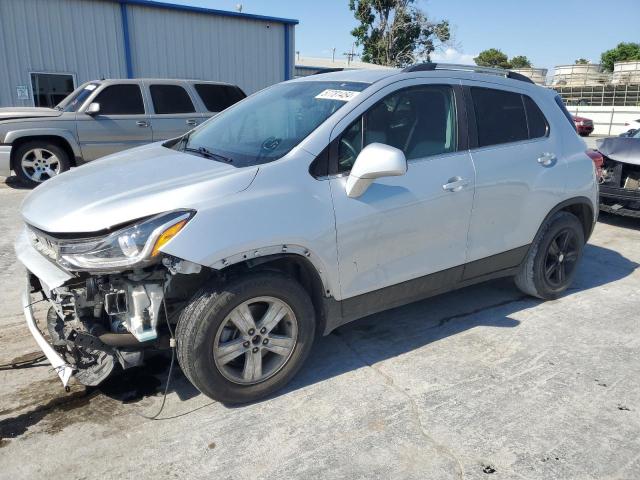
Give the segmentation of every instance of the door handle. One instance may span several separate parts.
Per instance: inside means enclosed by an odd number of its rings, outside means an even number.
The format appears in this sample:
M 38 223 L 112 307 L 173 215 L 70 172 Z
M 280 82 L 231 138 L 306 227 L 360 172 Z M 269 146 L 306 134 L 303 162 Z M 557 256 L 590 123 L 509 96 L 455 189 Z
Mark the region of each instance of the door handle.
M 452 192 L 456 192 L 461 190 L 470 184 L 469 180 L 464 179 L 461 177 L 457 176 L 449 179 L 447 184 L 442 185 L 443 190 Z
M 543 166 L 548 167 L 552 166 L 556 163 L 557 159 L 556 155 L 554 153 L 550 153 L 546 152 L 548 153 L 543 153 L 537 160 L 538 163 Z
M 197 126 L 198 124 L 198 122 L 196 120 L 192 119 L 187 119 L 186 122 L 187 125 L 192 126 Z
M 137 126 L 144 128 L 145 127 L 149 127 L 149 122 L 140 120 L 136 122 Z

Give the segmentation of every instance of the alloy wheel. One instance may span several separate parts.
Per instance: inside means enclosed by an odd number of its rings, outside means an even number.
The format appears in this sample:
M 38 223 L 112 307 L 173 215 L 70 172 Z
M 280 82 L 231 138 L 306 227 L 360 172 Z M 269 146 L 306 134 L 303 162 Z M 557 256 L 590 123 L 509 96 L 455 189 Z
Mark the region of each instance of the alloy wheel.
M 276 374 L 287 362 L 291 356 L 297 343 L 298 331 L 297 319 L 291 308 L 283 301 L 274 297 L 258 297 L 246 301 L 234 308 L 220 325 L 216 334 L 213 350 L 215 364 L 224 377 L 237 384 L 254 384 L 259 383 Z
M 35 148 L 26 152 L 22 157 L 20 161 L 21 168 L 26 177 L 35 182 L 40 183 L 57 175 L 61 172 L 61 163 L 57 156 L 52 152 L 43 148 Z
M 545 279 L 552 288 L 562 287 L 568 280 L 572 274 L 576 266 L 579 252 L 578 239 L 575 233 L 570 229 L 562 229 L 554 238 L 549 245 L 545 259 L 544 270 Z

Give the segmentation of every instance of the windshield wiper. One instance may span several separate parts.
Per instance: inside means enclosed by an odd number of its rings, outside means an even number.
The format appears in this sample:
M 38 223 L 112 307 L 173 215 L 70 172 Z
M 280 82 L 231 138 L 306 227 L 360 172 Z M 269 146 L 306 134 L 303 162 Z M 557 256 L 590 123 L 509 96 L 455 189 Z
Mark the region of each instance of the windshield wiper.
M 206 158 L 223 161 L 227 163 L 232 163 L 233 161 L 232 159 L 223 155 L 214 152 L 205 147 L 201 146 L 196 148 L 190 148 L 185 146 L 184 151 L 198 154 Z

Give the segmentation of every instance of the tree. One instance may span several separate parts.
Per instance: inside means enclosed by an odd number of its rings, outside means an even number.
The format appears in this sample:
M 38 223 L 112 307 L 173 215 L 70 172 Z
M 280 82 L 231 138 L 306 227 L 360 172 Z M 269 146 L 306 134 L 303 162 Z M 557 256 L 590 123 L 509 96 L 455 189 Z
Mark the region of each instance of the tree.
M 604 71 L 613 72 L 614 62 L 640 60 L 640 44 L 631 42 L 627 43 L 621 42 L 613 49 L 608 50 L 602 53 L 601 58 L 601 63 Z
M 590 63 L 589 60 L 588 60 L 584 58 L 578 58 L 580 59 L 576 59 L 574 63 L 577 65 L 585 65 Z
M 501 50 L 493 48 L 486 50 L 482 51 L 478 56 L 473 59 L 477 66 L 496 67 L 504 68 L 506 69 L 511 68 L 511 64 L 509 63 L 508 58 Z
M 516 56 L 511 58 L 509 62 L 511 66 L 511 68 L 520 69 L 525 68 L 529 68 L 533 67 L 529 59 L 525 56 L 519 55 L 521 56 Z
M 350 32 L 356 39 L 356 44 L 363 47 L 362 61 L 389 66 L 396 66 L 400 67 L 415 63 L 420 60 L 430 61 L 430 55 L 437 48 L 449 40 L 451 35 L 448 20 L 443 20 L 436 22 L 430 21 L 425 13 L 414 5 L 414 0 L 349 0 L 349 7 L 360 24 Z

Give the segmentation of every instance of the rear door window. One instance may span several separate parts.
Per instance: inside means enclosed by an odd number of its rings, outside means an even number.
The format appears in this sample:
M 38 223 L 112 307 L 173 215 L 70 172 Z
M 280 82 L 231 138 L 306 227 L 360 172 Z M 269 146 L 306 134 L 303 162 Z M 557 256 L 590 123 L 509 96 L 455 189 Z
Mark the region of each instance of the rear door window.
M 524 104 L 521 94 L 495 89 L 472 87 L 471 94 L 473 102 L 478 133 L 478 145 L 482 147 L 526 140 L 529 136 Z
M 195 89 L 204 104 L 206 109 L 211 112 L 219 112 L 236 103 L 246 97 L 244 93 L 239 87 L 228 85 L 206 84 L 194 84 Z
M 98 94 L 94 101 L 100 104 L 100 115 L 136 115 L 145 113 L 144 104 L 140 88 L 137 84 L 122 84 L 120 85 L 112 85 L 108 86 Z
M 182 86 L 176 85 L 156 84 L 149 87 L 155 114 L 172 114 L 191 113 L 195 112 L 194 106 L 187 92 Z

